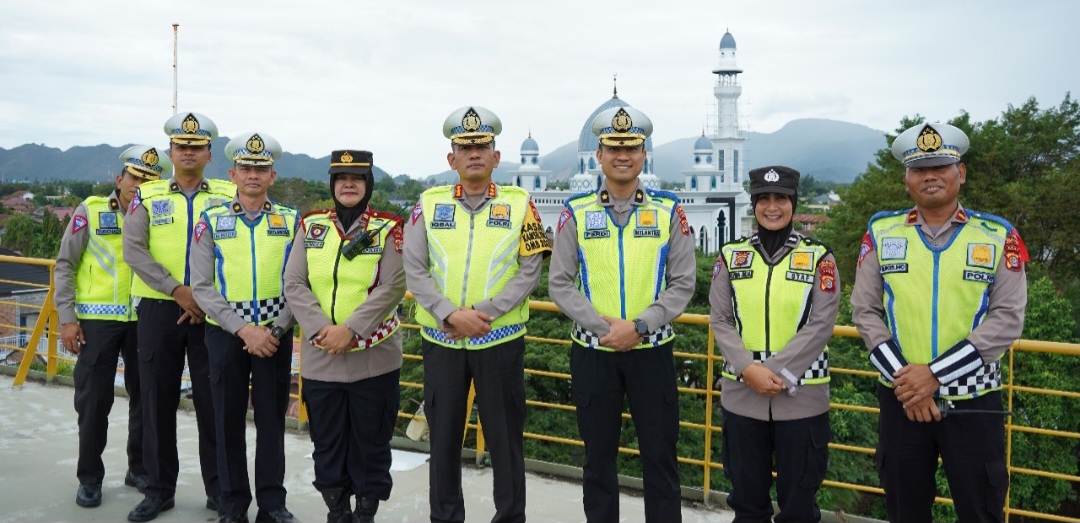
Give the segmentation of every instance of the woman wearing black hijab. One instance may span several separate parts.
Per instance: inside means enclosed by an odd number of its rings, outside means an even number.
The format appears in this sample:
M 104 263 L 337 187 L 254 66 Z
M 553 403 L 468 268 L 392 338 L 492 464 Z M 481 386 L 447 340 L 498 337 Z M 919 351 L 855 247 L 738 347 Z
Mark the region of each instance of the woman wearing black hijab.
M 723 465 L 734 487 L 726 502 L 736 513 L 736 521 L 773 521 L 773 507 L 770 495 L 774 457 L 777 476 L 777 500 L 780 510 L 775 521 L 819 522 L 820 514 L 815 498 L 826 472 L 831 431 L 828 418 L 829 398 L 828 341 L 831 337 L 839 304 L 839 283 L 834 256 L 822 245 L 793 230 L 793 214 L 797 204 L 799 172 L 786 166 L 771 166 L 750 171 L 750 196 L 759 228 L 753 237 L 724 245 L 714 267 L 710 295 L 711 310 L 710 323 L 725 363 L 722 371 Z
M 332 152 L 330 171 L 334 209 L 315 211 L 302 217 L 284 277 L 284 294 L 302 330 L 302 399 L 308 410 L 310 433 L 314 446 L 315 487 L 320 491 L 329 510 L 328 523 L 372 522 L 380 501 L 388 499 L 392 488 L 390 441 L 399 406 L 399 379 L 402 362 L 402 346 L 396 309 L 406 290 L 401 253 L 402 223 L 397 216 L 368 209 L 373 189 L 372 155 L 369 151 L 341 150 Z M 356 496 L 355 513 L 349 498 Z

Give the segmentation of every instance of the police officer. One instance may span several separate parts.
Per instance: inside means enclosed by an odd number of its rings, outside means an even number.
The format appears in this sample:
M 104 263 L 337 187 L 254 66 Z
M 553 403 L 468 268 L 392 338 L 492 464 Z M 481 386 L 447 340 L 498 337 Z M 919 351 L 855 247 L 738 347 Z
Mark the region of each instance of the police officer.
M 255 486 L 258 509 L 256 521 L 281 523 L 295 521 L 285 504 L 285 416 L 289 401 L 292 354 L 292 316 L 283 296 L 281 275 L 290 252 L 298 217 L 296 209 L 268 200 L 267 192 L 277 176 L 274 164 L 282 155 L 279 143 L 266 133 L 251 132 L 236 136 L 227 144 L 224 154 L 234 162 L 227 174 L 238 189 L 231 202 L 206 209 L 195 227 L 190 265 L 193 295 L 200 308 L 206 312 L 205 342 L 209 356 L 210 379 L 215 418 L 218 471 L 221 485 L 220 516 L 221 523 L 246 522 L 252 496 L 249 484 L 246 436 L 249 384 L 256 428 Z
M 852 298 L 853 320 L 870 352 L 870 360 L 880 373 L 877 395 L 880 403 L 879 441 L 876 455 L 889 521 L 909 523 L 930 522 L 939 454 L 960 522 L 1004 521 L 1003 509 L 1008 486 L 1001 388 L 1001 356 L 1022 332 L 1026 301 L 1025 263 L 1030 259 L 1016 228 L 1000 217 L 963 208 L 956 199 L 967 174 L 961 158 L 970 145 L 966 133 L 949 124 L 924 122 L 905 130 L 893 141 L 892 154 L 905 165 L 904 184 L 915 205 L 913 209 L 878 213 L 872 217 L 862 243 Z
M 673 193 L 645 188 L 638 179 L 646 158 L 644 143 L 653 130 L 648 116 L 630 107 L 614 107 L 599 113 L 592 123 L 592 132 L 600 138 L 596 156 L 606 177 L 598 189 L 569 197 L 559 218 L 549 276 L 549 295 L 573 322 L 570 362 L 578 425 L 586 450 L 583 481 L 584 509 L 588 522 L 608 522 L 620 520 L 616 463 L 621 432 L 624 397 L 628 398 L 642 457 L 646 522 L 681 522 L 681 501 L 676 449 L 679 411 L 673 355 L 674 332 L 670 323 L 683 312 L 694 291 L 696 266 L 693 237 L 677 197 Z
M 396 308 L 405 294 L 405 278 L 401 256 L 403 236 L 401 218 L 368 208 L 374 187 L 371 151 L 337 150 L 332 152 L 329 173 L 334 208 L 310 212 L 303 217 L 285 273 L 285 291 L 287 300 L 305 334 L 302 344 L 303 399 L 309 415 L 310 433 L 314 446 L 315 487 L 319 490 L 328 508 L 328 523 L 373 522 L 381 500 L 388 499 L 392 488 L 390 443 L 399 407 L 402 345 Z M 357 499 L 354 513 L 350 513 L 353 494 Z
M 62 343 L 66 349 L 78 355 L 74 371 L 75 387 L 74 403 L 79 425 L 79 454 L 76 473 L 80 483 L 75 502 L 82 507 L 95 507 L 101 504 L 101 486 L 105 471 L 101 457 L 106 445 L 109 414 L 114 400 L 114 384 L 118 357 L 122 355 L 124 363 L 124 384 L 128 397 L 128 467 L 124 484 L 143 489 L 148 481 L 143 463 L 142 417 L 136 337 L 136 318 L 130 293 L 132 273 L 123 258 L 121 233 L 128 207 L 138 188 L 144 181 L 153 180 L 171 172 L 171 163 L 152 146 L 134 145 L 119 155 L 125 166 L 115 178 L 117 188 L 106 197 L 90 196 L 75 209 L 71 223 L 62 240 L 55 267 L 55 302 L 60 319 Z
M 174 178 L 144 183 L 130 206 L 123 235 L 123 254 L 136 276 L 132 286 L 132 294 L 141 298 L 137 307 L 140 373 L 144 412 L 144 457 L 150 480 L 143 500 L 129 512 L 128 519 L 137 522 L 153 520 L 163 510 L 172 509 L 179 467 L 176 443 L 176 416 L 186 353 L 198 426 L 200 463 L 208 509 L 217 511 L 217 498 L 220 494 L 214 438 L 213 408 L 210 394 L 208 359 L 204 338 L 204 313 L 192 296 L 189 256 L 195 224 L 203 210 L 230 201 L 236 193 L 236 186 L 229 182 L 203 179 L 204 168 L 212 160 L 210 145 L 218 130 L 210 119 L 197 113 L 179 113 L 165 122 L 164 129 L 170 140 L 169 156 L 174 166 Z
M 822 245 L 793 230 L 793 214 L 797 203 L 800 172 L 786 166 L 771 166 L 749 171 L 751 201 L 759 228 L 754 236 L 724 245 L 714 267 L 710 295 L 710 322 L 725 363 L 722 373 L 723 455 L 724 471 L 734 484 L 726 503 L 736 512 L 735 521 L 773 521 L 773 508 L 770 496 L 774 456 L 777 476 L 777 500 L 780 510 L 774 521 L 819 521 L 821 517 L 815 498 L 826 472 L 831 431 L 829 420 L 829 375 L 827 343 L 832 334 L 838 309 L 840 284 L 833 255 Z
M 471 380 L 474 384 L 485 438 L 490 450 L 493 471 L 495 513 L 492 523 L 525 521 L 525 492 L 523 434 L 525 413 L 524 374 L 525 323 L 529 316 L 527 297 L 538 286 L 543 256 L 550 251 L 538 214 L 527 191 L 520 188 L 493 184 L 491 174 L 501 159 L 494 140 L 501 130 L 501 120 L 484 107 L 470 106 L 455 110 L 444 122 L 443 133 L 452 142 L 447 164 L 458 172 L 459 183 L 425 190 L 406 225 L 404 260 L 408 286 L 419 305 L 415 318 L 421 326 L 424 369 L 424 402 L 431 435 L 430 490 L 431 521 L 460 522 L 466 520 L 461 485 L 461 443 L 467 415 L 466 405 Z

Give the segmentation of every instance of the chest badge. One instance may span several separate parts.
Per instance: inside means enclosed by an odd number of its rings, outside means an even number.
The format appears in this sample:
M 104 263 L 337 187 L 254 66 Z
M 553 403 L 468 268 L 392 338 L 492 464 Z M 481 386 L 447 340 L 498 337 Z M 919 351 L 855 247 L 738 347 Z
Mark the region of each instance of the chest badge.
M 583 235 L 584 239 L 603 238 L 611 237 L 608 228 L 608 220 L 606 211 L 586 211 L 585 216 L 585 229 Z
M 907 238 L 888 237 L 881 240 L 880 244 L 881 260 L 887 260 L 902 259 L 906 258 L 906 254 Z
M 995 246 L 991 244 L 969 244 L 968 248 L 967 265 L 977 267 L 990 268 L 994 268 L 994 263 L 996 251 Z

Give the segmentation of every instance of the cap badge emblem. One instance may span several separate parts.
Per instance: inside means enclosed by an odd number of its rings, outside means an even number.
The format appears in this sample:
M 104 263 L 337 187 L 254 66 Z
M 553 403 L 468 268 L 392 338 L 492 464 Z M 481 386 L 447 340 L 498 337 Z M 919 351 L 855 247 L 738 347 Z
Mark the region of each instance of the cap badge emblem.
M 780 177 L 778 173 L 775 170 L 771 169 L 764 175 L 764 180 L 771 183 L 778 182 Z
M 613 128 L 616 132 L 623 133 L 629 131 L 633 125 L 632 117 L 621 107 L 614 116 L 611 123 Z
M 153 167 L 157 165 L 159 161 L 159 157 L 157 152 L 155 148 L 151 148 L 144 152 L 141 157 L 141 161 L 146 165 L 150 167 Z
M 341 154 L 340 159 L 341 163 L 352 163 L 353 159 L 352 155 L 347 151 L 345 151 Z
M 188 114 L 184 119 L 181 125 L 181 128 L 184 132 L 189 134 L 194 133 L 200 130 L 200 126 L 198 121 L 193 114 Z
M 932 127 L 928 124 L 922 130 L 917 140 L 917 145 L 920 150 L 926 152 L 934 152 L 941 148 L 943 141 L 941 135 Z
M 249 152 L 255 154 L 261 154 L 264 150 L 264 142 L 262 138 L 257 134 L 253 134 L 246 142 L 245 146 Z
M 462 126 L 466 131 L 471 132 L 477 131 L 481 125 L 481 119 L 474 109 L 470 108 L 465 114 L 462 120 Z

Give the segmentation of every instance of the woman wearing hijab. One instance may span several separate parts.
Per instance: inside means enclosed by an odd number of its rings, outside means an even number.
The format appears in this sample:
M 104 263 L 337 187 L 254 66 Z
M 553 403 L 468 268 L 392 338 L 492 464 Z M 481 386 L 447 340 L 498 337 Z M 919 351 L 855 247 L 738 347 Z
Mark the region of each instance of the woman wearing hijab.
M 374 183 L 371 151 L 341 150 L 331 153 L 330 177 L 334 208 L 311 212 L 303 217 L 284 276 L 285 296 L 304 334 L 302 341 L 302 398 L 309 413 L 310 433 L 314 446 L 315 487 L 320 491 L 328 508 L 328 523 L 372 522 L 380 501 L 388 499 L 392 487 L 390 442 L 399 406 L 399 379 L 402 362 L 402 346 L 396 309 L 406 290 L 401 254 L 402 224 L 397 216 L 368 209 Z M 355 513 L 349 498 L 356 496 Z
M 736 522 L 815 522 L 821 519 L 815 497 L 828 468 L 828 444 L 832 436 L 829 420 L 829 378 L 827 341 L 831 338 L 839 303 L 839 281 L 834 258 L 824 246 L 793 230 L 793 214 L 797 203 L 800 172 L 787 167 L 775 166 L 750 170 L 750 196 L 759 229 L 753 237 L 724 245 L 714 267 L 710 292 L 710 323 L 725 363 L 722 371 L 723 465 L 734 486 L 726 502 L 736 513 Z M 770 492 L 774 459 L 779 513 L 774 519 Z

